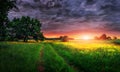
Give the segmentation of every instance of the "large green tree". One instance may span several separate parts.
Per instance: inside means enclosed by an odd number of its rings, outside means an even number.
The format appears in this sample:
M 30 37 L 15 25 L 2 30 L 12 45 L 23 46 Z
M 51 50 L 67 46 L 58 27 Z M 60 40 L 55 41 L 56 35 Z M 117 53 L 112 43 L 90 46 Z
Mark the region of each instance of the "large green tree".
M 41 31 L 41 25 L 40 21 L 39 21 L 36 19 L 31 18 L 27 16 L 28 17 L 24 17 L 24 16 L 20 18 L 15 19 L 17 18 L 13 19 L 13 21 L 11 21 L 9 25 L 10 25 L 11 29 L 10 27 L 11 31 L 12 38 L 16 38 L 20 39 L 18 38 L 24 39 L 24 42 L 27 42 L 28 40 L 28 38 L 32 37 L 32 38 L 36 40 L 36 41 L 40 39 L 40 40 L 44 40 L 44 37 L 42 32 Z
M 9 21 L 7 15 L 8 17 L 8 11 L 14 7 L 15 7 L 15 1 L 11 0 L 0 0 L 0 41 L 4 41 L 6 39 L 7 33 L 7 25 Z

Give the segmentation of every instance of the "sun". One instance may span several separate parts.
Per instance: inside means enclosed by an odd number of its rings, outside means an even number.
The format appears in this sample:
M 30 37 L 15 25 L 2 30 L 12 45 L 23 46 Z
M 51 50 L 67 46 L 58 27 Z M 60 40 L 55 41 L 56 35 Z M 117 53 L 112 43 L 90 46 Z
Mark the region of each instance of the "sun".
M 92 38 L 90 36 L 86 35 L 87 36 L 83 36 L 82 39 L 85 40 L 90 40 Z

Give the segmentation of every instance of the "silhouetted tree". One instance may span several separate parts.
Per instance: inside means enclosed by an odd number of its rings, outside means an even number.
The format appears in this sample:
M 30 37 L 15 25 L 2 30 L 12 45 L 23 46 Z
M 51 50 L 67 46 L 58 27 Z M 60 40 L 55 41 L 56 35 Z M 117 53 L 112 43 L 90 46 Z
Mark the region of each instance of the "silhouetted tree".
M 62 38 L 61 36 L 61 41 L 64 42 L 68 42 L 69 40 L 68 36 L 63 36 Z
M 15 35 L 16 38 L 23 38 L 25 43 L 26 41 L 27 43 L 29 36 L 32 36 L 36 41 L 40 38 L 38 37 L 42 37 L 42 40 L 44 38 L 43 34 L 41 32 L 41 23 L 36 19 L 31 18 L 27 16 L 27 17 L 22 16 L 24 17 L 20 18 L 15 19 L 17 18 L 15 18 L 12 22 L 11 20 L 10 25 L 12 29 L 12 30 Z
M 112 40 L 112 39 L 110 36 L 105 35 L 107 34 L 103 34 L 99 37 L 95 36 L 97 37 L 94 37 L 94 39 L 99 40 Z M 116 37 L 113 38 L 114 39 L 117 39 L 117 37 Z
M 118 38 L 115 36 L 112 38 L 115 40 Z
M 6 38 L 8 35 L 7 29 L 7 25 L 9 21 L 7 15 L 8 17 L 8 11 L 14 7 L 15 7 L 15 0 L 14 1 L 12 0 L 0 0 L 0 41 L 2 41 L 6 40 Z
M 59 39 L 62 39 L 63 37 L 64 36 L 60 36 Z
M 39 32 L 38 35 L 37 35 L 39 40 L 44 41 L 45 39 L 43 32 Z
M 109 36 L 108 35 L 107 40 L 111 40 L 113 39 Z
M 104 40 L 108 39 L 107 38 L 106 34 L 102 34 L 104 35 L 101 35 L 99 39 Z

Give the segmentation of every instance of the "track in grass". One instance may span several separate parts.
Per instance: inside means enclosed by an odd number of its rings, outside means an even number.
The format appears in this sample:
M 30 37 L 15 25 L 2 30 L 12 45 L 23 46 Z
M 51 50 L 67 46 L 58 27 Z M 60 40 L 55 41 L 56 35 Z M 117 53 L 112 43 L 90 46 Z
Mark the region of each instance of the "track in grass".
M 45 43 L 44 46 L 45 44 L 44 48 L 44 52 L 43 56 L 44 64 L 45 72 L 75 72 L 73 68 L 66 63 L 62 57 L 57 54 L 53 47 L 49 44 Z
M 113 46 L 105 48 L 105 47 L 93 49 L 94 50 L 88 49 L 78 49 L 68 46 L 61 44 L 57 44 L 51 43 L 51 44 L 57 53 L 65 59 L 63 60 L 66 60 L 69 64 L 74 66 L 74 68 L 77 68 L 78 72 L 82 72 L 80 71 L 87 72 L 119 72 L 120 70 L 120 60 L 119 62 L 120 58 L 120 53 L 119 46 L 117 47 Z
M 43 48 L 45 47 L 41 44 L 40 54 L 40 58 L 38 62 L 38 69 L 37 67 L 38 71 L 39 72 L 44 72 L 45 70 L 43 58 Z
M 71 44 L 65 43 L 49 43 L 45 42 L 41 43 L 6 43 L 2 42 L 4 43 L 0 43 L 0 72 L 119 72 L 120 70 L 120 46 L 118 45 L 114 45 L 109 43 L 105 44 L 101 42 L 101 44 L 95 46 L 94 42 L 93 44 L 92 42 L 91 45 L 86 44 L 72 43 Z M 77 48 L 78 46 L 79 44 L 80 46 L 80 48 Z M 85 48 L 81 48 L 82 47 L 83 47 L 85 46 L 87 47 Z M 73 44 L 73 46 L 69 46 L 72 45 Z M 87 48 L 89 46 L 91 47 Z M 75 49 L 74 47 L 75 45 Z M 102 47 L 99 47 L 100 46 Z

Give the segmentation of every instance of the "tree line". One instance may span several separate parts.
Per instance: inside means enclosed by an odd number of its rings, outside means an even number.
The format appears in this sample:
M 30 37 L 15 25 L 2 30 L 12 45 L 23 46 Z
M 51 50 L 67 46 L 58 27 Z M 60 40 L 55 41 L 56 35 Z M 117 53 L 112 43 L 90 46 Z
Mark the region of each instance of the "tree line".
M 37 41 L 40 40 L 42 40 L 43 41 L 45 37 L 44 36 L 42 32 L 41 31 L 41 22 L 36 19 L 32 18 L 31 18 L 27 16 L 26 17 L 24 16 L 20 18 L 14 18 L 11 22 L 8 18 L 8 13 L 10 9 L 15 8 L 16 8 L 15 4 L 16 2 L 12 0 L 0 0 L 0 41 L 11 41 L 23 39 L 24 43 L 25 42 L 29 41 L 27 40 L 31 38 Z
M 112 40 L 112 39 L 116 40 L 117 38 L 115 35 L 113 38 L 109 36 L 105 35 L 107 34 L 103 34 L 99 37 L 95 36 L 94 39 L 99 40 Z

